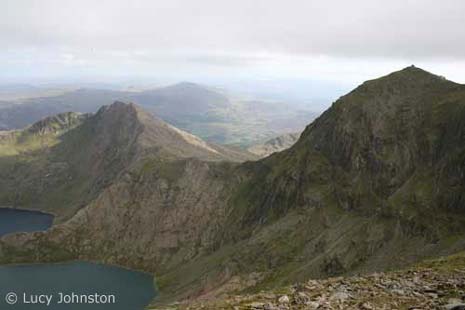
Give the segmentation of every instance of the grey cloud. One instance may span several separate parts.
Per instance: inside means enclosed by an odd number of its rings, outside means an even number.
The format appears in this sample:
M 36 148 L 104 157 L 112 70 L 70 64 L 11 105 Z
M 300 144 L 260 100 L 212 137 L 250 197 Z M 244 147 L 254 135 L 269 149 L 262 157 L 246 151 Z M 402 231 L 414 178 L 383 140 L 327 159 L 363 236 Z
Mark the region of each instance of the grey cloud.
M 212 66 L 244 66 L 253 65 L 261 62 L 265 62 L 269 59 L 267 57 L 238 55 L 231 55 L 209 54 L 202 54 L 204 55 L 192 56 L 187 56 L 185 61 L 192 63 L 203 65 Z
M 184 0 L 129 1 L 115 0 L 70 0 L 66 1 L 50 0 L 3 0 L 0 4 L 0 48 L 11 50 L 30 47 L 47 48 L 105 49 L 128 50 L 142 48 L 158 51 L 185 50 L 204 51 L 204 56 L 193 56 L 190 61 L 229 65 L 240 64 L 260 60 L 238 57 L 234 59 L 224 56 L 206 57 L 217 51 L 248 54 L 264 52 L 306 55 L 320 55 L 354 57 L 413 58 L 433 59 L 438 58 L 465 58 L 465 1 L 455 0 L 436 1 L 432 0 L 351 1 L 275 0 L 198 0 L 194 1 Z

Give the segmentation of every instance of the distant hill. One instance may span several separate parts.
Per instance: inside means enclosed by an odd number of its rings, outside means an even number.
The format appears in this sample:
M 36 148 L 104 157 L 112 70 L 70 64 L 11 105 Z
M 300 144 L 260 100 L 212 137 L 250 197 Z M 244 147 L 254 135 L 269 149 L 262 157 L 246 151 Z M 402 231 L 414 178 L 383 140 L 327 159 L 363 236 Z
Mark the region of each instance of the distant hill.
M 66 92 L 68 88 L 52 87 L 37 87 L 32 85 L 26 84 L 13 84 L 0 84 L 0 109 L 2 105 L 2 102 L 9 101 L 13 101 L 24 100 L 29 98 L 33 98 L 51 96 L 56 96 Z
M 247 149 L 249 152 L 257 155 L 261 157 L 265 157 L 273 153 L 282 151 L 290 147 L 299 139 L 300 133 L 287 133 L 289 134 L 284 134 L 274 138 L 268 140 L 261 144 L 257 144 L 252 146 Z
M 104 89 L 83 89 L 68 91 L 59 95 L 25 99 L 13 102 L 4 101 L 0 106 L 0 129 L 17 129 L 25 127 L 45 117 L 69 111 L 88 113 L 96 112 L 103 105 L 118 100 L 136 103 L 148 111 L 181 129 L 188 131 L 202 138 L 212 142 L 225 144 L 248 145 L 273 137 L 285 132 L 302 130 L 306 124 L 315 117 L 314 113 L 300 109 L 284 103 L 253 101 L 237 99 L 232 99 L 218 91 L 198 84 L 184 82 L 170 86 L 136 92 L 120 91 Z

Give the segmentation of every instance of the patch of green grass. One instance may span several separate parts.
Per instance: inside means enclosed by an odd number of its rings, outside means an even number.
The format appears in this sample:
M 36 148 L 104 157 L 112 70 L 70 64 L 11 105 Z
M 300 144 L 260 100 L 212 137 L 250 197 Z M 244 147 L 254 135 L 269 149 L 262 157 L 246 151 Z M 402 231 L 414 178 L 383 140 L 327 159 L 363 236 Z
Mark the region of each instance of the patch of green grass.
M 441 271 L 448 272 L 453 272 L 457 269 L 465 269 L 465 252 L 459 252 L 459 253 L 443 257 L 432 259 L 426 260 L 416 265 L 416 267 L 425 268 L 430 268 Z

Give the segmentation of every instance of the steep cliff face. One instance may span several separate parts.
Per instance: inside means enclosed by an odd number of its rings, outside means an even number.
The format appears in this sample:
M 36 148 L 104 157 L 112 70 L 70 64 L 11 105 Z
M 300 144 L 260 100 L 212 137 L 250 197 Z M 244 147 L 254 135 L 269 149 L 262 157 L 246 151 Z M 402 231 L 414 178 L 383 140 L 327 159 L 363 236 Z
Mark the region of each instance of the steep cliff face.
M 420 260 L 424 257 L 450 253 L 464 248 L 465 138 L 465 87 L 413 67 L 410 67 L 382 78 L 367 82 L 334 103 L 332 107 L 306 128 L 297 143 L 289 149 L 259 161 L 236 164 L 221 163 L 222 150 L 164 126 L 153 126 L 147 120 L 136 126 L 137 130 L 108 133 L 117 140 L 108 140 L 103 158 L 111 158 L 111 154 L 134 156 L 129 167 L 125 169 L 86 206 L 67 222 L 44 233 L 8 236 L 2 239 L 2 262 L 45 261 L 80 258 L 110 262 L 154 272 L 162 290 L 162 301 L 220 294 L 228 290 L 258 289 L 313 277 L 364 272 L 401 266 Z M 135 153 L 121 151 L 129 141 L 136 141 Z M 134 140 L 123 132 L 139 132 Z M 146 117 L 135 108 L 139 120 Z M 164 137 L 161 146 L 154 137 Z

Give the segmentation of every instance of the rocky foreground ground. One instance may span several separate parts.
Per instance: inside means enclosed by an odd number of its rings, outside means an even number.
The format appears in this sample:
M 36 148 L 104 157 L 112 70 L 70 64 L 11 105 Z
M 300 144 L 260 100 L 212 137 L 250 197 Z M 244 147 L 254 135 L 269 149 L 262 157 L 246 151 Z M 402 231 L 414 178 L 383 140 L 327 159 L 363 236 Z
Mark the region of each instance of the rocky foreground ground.
M 288 309 L 361 309 L 365 310 L 378 309 L 406 309 L 410 310 L 433 309 L 465 310 L 465 252 L 451 257 L 426 262 L 406 270 L 382 273 L 376 273 L 364 276 L 343 277 L 331 278 L 323 280 L 311 280 L 275 291 L 224 297 L 216 300 L 189 302 L 155 309 L 257 309 L 275 310 Z

